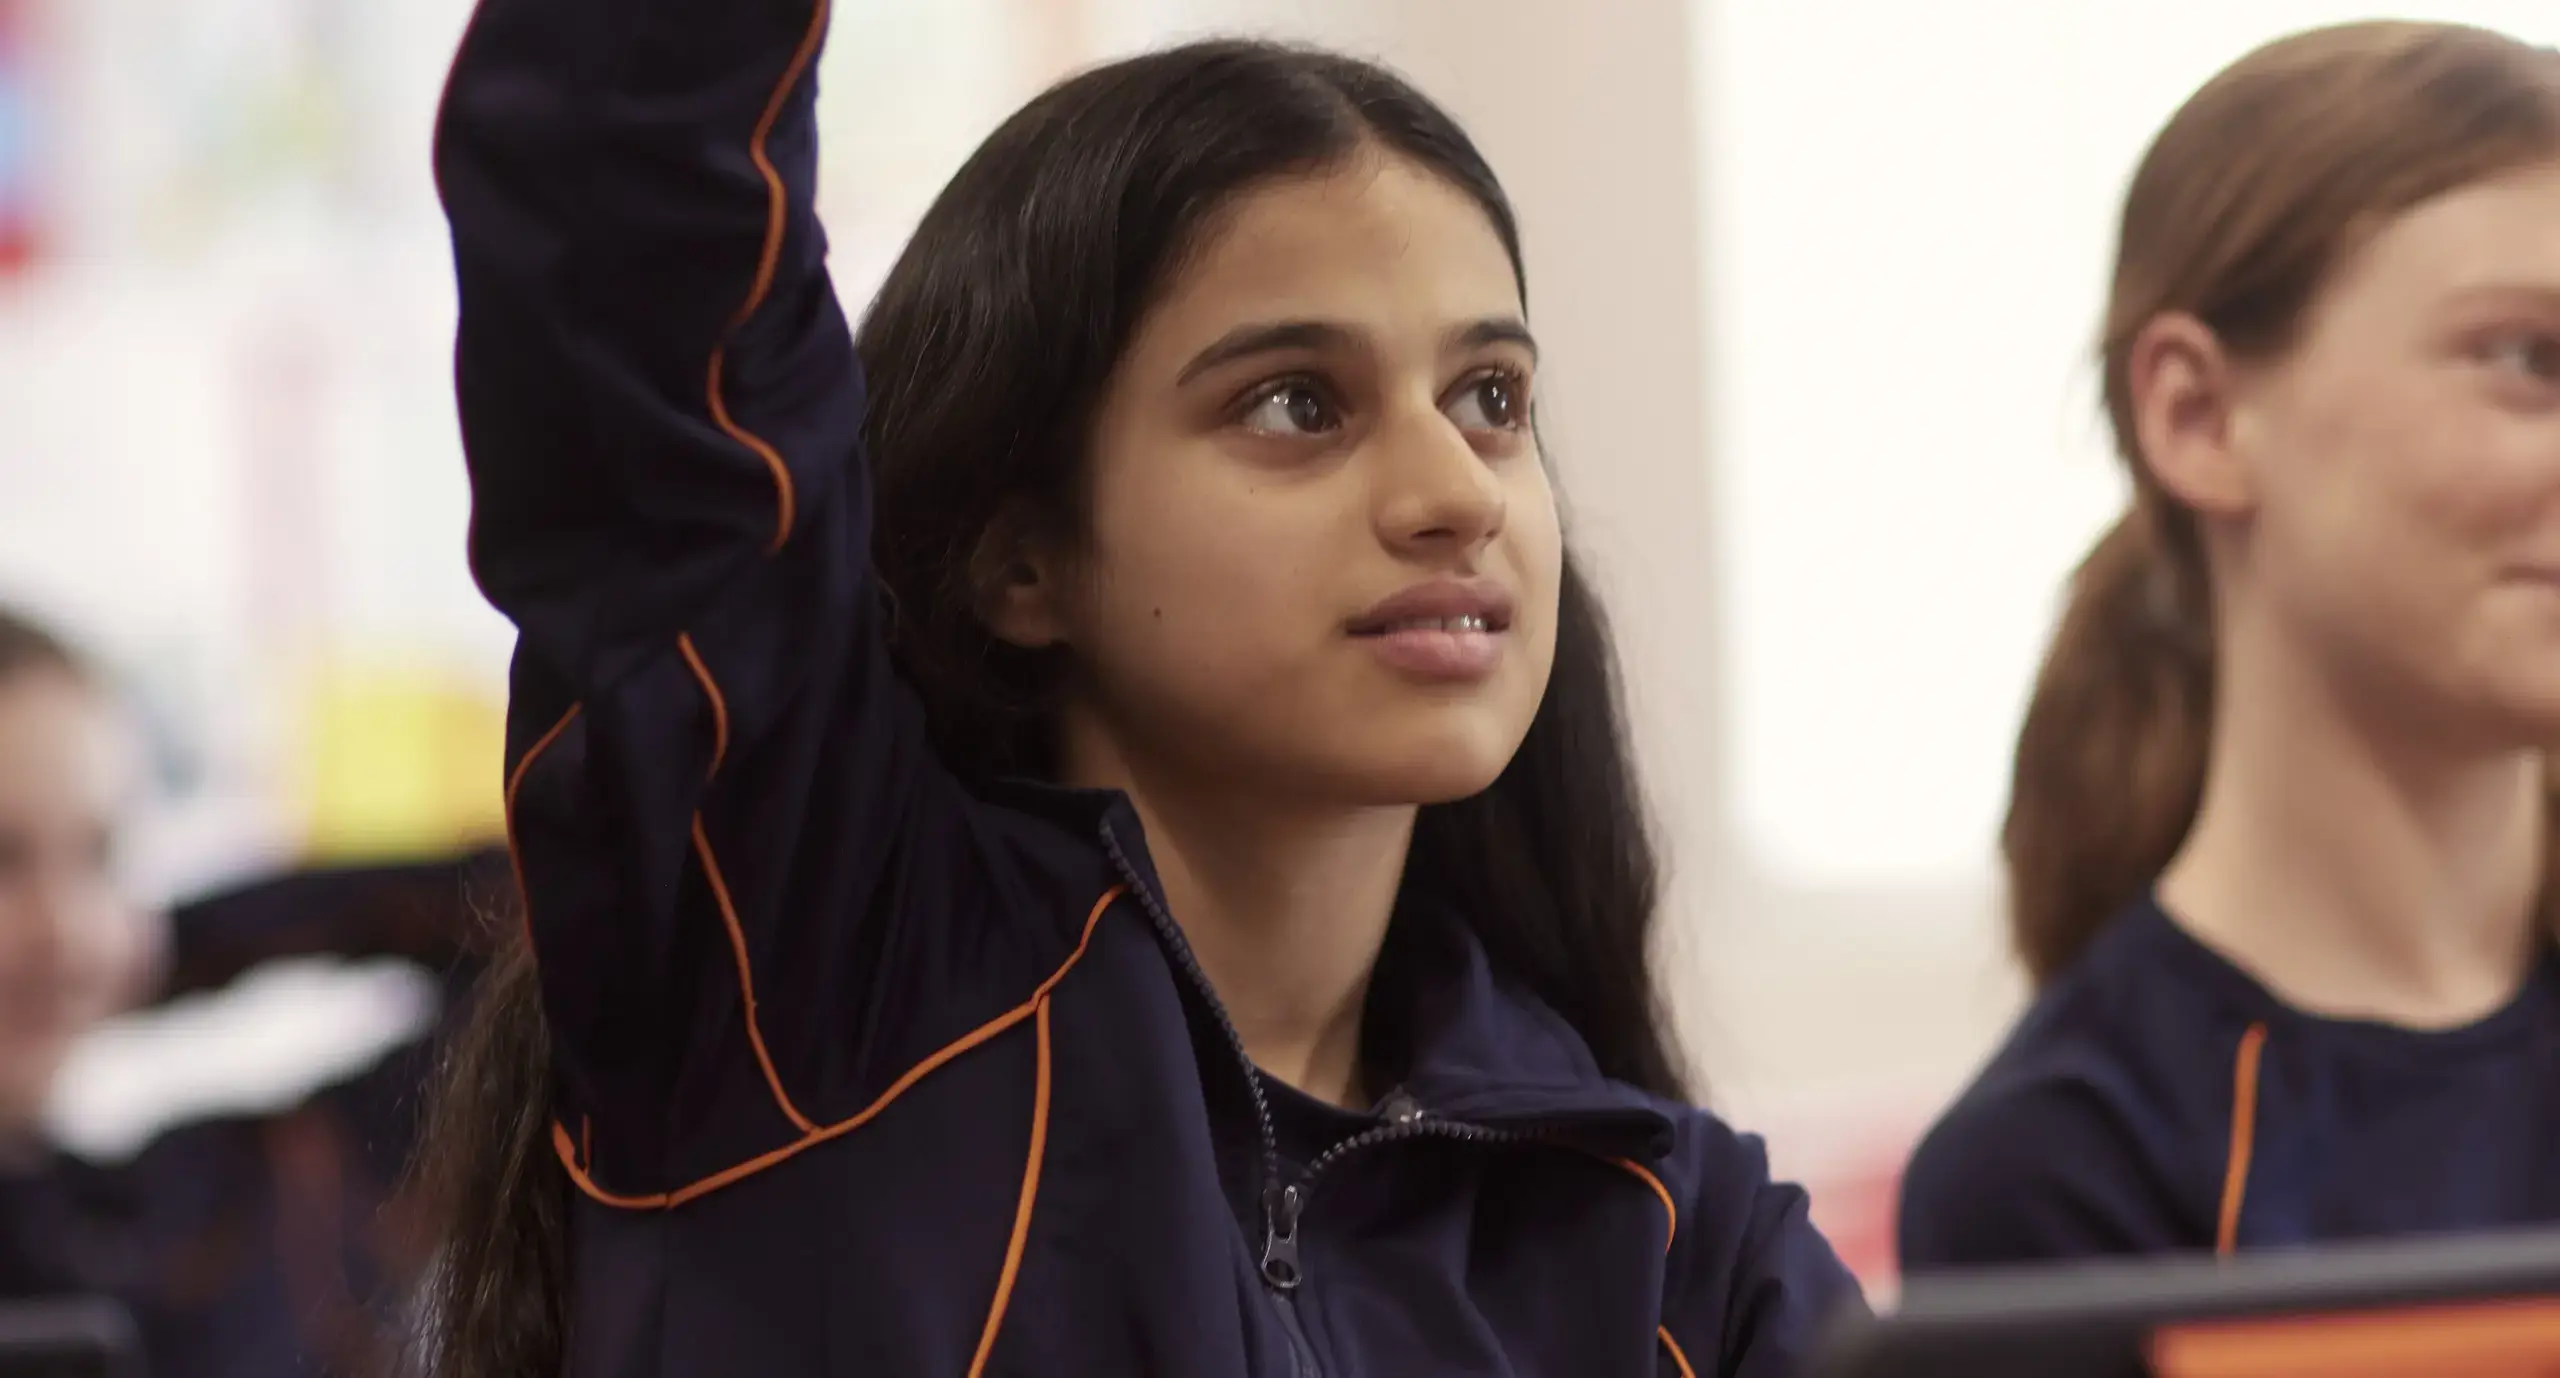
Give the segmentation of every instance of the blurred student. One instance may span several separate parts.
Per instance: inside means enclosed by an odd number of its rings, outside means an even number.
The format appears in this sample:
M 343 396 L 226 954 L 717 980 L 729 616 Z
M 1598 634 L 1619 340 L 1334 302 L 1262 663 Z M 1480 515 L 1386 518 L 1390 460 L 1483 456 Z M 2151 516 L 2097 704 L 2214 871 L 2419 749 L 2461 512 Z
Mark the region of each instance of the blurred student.
M 2247 55 L 2195 93 L 2148 150 L 2128 192 L 2103 354 L 2107 406 L 2136 497 L 2081 568 L 2022 730 L 2005 836 L 2015 940 L 2040 994 L 2005 1046 L 1919 1149 L 1905 1183 L 1900 1246 L 1909 1271 L 2110 1254 L 2249 1249 L 2560 1220 L 2560 976 L 2553 964 L 2551 745 L 2560 741 L 2560 54 L 2468 27 L 2370 22 L 2297 34 Z
M 126 1302 L 141 1323 L 155 1378 L 220 1378 L 371 1371 L 388 1351 L 385 1301 L 418 1264 L 402 1257 L 402 1233 L 381 1214 L 406 1160 L 429 1044 L 423 1037 L 280 1113 L 199 1120 L 161 1132 L 128 1161 L 84 1162 L 47 1142 L 42 1115 L 74 1042 L 107 1017 L 141 1001 L 214 991 L 267 961 L 304 954 L 406 955 L 458 982 L 468 977 L 473 895 L 491 902 L 507 892 L 503 852 L 453 862 L 305 871 L 249 883 L 179 907 L 166 921 L 136 905 L 120 885 L 113 857 L 135 779 L 133 740 L 111 696 L 68 646 L 25 619 L 0 609 L 0 1300 L 101 1293 Z
M 1688 1103 L 1647 962 L 1657 886 L 1600 610 L 1567 552 L 1533 420 L 1536 366 L 1513 211 L 1466 134 L 1408 83 L 1359 60 L 1257 42 L 1200 43 L 1107 65 L 1058 85 L 1000 127 L 941 193 L 854 335 L 824 271 L 810 68 L 828 20 L 824 0 L 674 0 L 638 18 L 592 0 L 483 0 L 448 89 L 438 159 L 461 279 L 458 390 L 475 494 L 474 567 L 519 631 L 507 772 L 537 967 L 503 968 L 432 1168 L 462 1184 L 431 1306 L 443 1372 L 585 1375 L 1124 1374 L 1785 1374 L 1853 1284 L 1754 1143 Z

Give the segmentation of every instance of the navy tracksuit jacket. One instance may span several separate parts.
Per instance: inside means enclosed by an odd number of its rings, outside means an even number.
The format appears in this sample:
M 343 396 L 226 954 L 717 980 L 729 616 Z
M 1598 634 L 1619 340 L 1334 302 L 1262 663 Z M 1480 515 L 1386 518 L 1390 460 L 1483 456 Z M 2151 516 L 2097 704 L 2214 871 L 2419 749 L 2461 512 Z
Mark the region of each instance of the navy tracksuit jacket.
M 2314 1014 L 2289 1006 L 2237 965 L 2191 936 L 2148 895 L 2111 922 L 2081 959 L 2044 991 L 1985 1070 L 1924 1140 L 1904 1179 L 1900 1247 L 1906 1274 L 2141 1254 L 2234 1252 L 2560 1224 L 2560 953 L 2545 946 L 2514 1001 L 2466 1027 L 2420 1030 Z
M 1605 1081 L 1572 1030 L 1489 968 L 1460 916 L 1411 895 L 1395 924 L 1402 977 L 1372 1003 L 1412 1052 L 1395 1094 L 1338 1136 L 1293 1143 L 1315 1114 L 1251 1067 L 1162 901 L 1139 824 L 1125 798 L 1027 787 L 993 797 L 964 791 L 929 752 L 918 707 L 892 670 L 870 572 L 863 383 L 814 219 L 813 58 L 826 22 L 820 0 L 484 0 L 451 78 L 437 152 L 462 291 L 457 380 L 475 497 L 475 573 L 519 629 L 507 765 L 512 818 L 562 1086 L 554 1145 L 577 1186 L 570 1372 L 580 1378 L 692 1375 L 1580 1375 L 1787 1374 L 1819 1321 L 1856 1292 L 1792 1188 L 1770 1183 L 1761 1149 L 1706 1114 Z

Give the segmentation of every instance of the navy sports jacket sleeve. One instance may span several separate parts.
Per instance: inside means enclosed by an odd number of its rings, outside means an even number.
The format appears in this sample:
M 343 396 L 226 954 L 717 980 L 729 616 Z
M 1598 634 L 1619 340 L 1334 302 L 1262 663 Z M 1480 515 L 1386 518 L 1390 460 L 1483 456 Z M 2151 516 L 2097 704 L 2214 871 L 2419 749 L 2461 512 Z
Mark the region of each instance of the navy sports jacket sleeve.
M 488 919 L 512 910 L 504 853 L 492 848 L 445 860 L 313 867 L 261 878 L 186 901 L 172 912 L 169 973 L 157 997 L 162 1000 L 222 986 L 264 963 L 299 956 L 400 957 L 441 972 L 475 955 Z
M 560 1075 L 558 1143 L 573 1168 L 619 1193 L 666 1193 L 812 1134 L 880 1082 L 880 1030 L 951 994 L 941 975 L 997 945 L 955 913 L 968 831 L 956 785 L 934 767 L 915 706 L 893 676 L 869 573 L 862 381 L 815 215 L 814 62 L 827 20 L 824 0 L 483 0 L 456 60 L 438 125 L 436 167 L 453 237 L 461 306 L 455 379 L 474 499 L 470 554 L 481 588 L 517 626 L 506 765 L 509 817 Z
M 1792 1378 L 1808 1360 L 1810 1348 L 1836 1314 L 1866 1305 L 1855 1279 L 1810 1220 L 1808 1195 L 1798 1186 L 1772 1180 L 1762 1141 L 1701 1117 L 1708 1131 L 1684 1134 L 1677 1156 L 1699 1184 L 1696 1195 L 1673 1225 L 1661 1340 L 1677 1374 L 1720 1374 L 1730 1378 Z
M 2136 1147 L 2142 1136 L 2093 1086 L 2051 1080 L 1961 1102 L 1926 1136 L 1903 1175 L 1897 1249 L 1905 1274 L 2210 1247 L 2210 1236 L 2186 1220 L 2177 1193 Z

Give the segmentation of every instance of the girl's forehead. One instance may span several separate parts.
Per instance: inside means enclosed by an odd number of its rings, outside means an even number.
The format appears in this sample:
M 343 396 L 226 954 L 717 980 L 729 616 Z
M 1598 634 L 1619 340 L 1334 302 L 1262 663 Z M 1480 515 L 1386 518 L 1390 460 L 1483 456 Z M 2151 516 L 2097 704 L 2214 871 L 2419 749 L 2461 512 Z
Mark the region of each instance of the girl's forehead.
M 2454 188 L 2381 223 L 2347 255 L 2331 284 L 2330 303 L 2351 312 L 2360 306 L 2412 319 L 2411 313 L 2437 312 L 2499 295 L 2535 293 L 2560 298 L 2560 160 Z
M 1200 241 L 1176 271 L 1143 333 L 1165 348 L 1196 351 L 1245 320 L 1319 319 L 1340 322 L 1380 333 L 1411 328 L 1436 336 L 1452 322 L 1520 314 L 1521 303 L 1511 258 L 1485 209 L 1460 187 L 1406 160 L 1374 154 L 1334 170 L 1273 181 L 1243 193 L 1206 223 Z

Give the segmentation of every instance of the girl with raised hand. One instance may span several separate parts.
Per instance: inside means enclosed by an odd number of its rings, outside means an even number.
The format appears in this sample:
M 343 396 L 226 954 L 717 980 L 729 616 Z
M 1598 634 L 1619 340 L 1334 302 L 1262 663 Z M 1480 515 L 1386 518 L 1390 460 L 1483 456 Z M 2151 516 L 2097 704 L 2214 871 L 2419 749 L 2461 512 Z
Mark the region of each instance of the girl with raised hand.
M 1754 1144 L 1689 1105 L 1647 964 L 1658 887 L 1598 604 L 1567 553 L 1533 419 L 1537 368 L 1512 209 L 1465 134 L 1403 81 L 1357 60 L 1255 42 L 1209 42 L 1108 65 L 1051 89 L 995 132 L 930 209 L 855 335 L 840 316 L 811 202 L 819 0 L 484 0 L 452 78 L 438 154 L 462 287 L 458 385 L 476 499 L 475 570 L 520 631 L 506 779 L 532 940 L 457 1056 L 435 1175 L 452 1219 L 429 1319 L 432 1358 L 451 1374 L 1783 1374 L 1852 1284 Z

